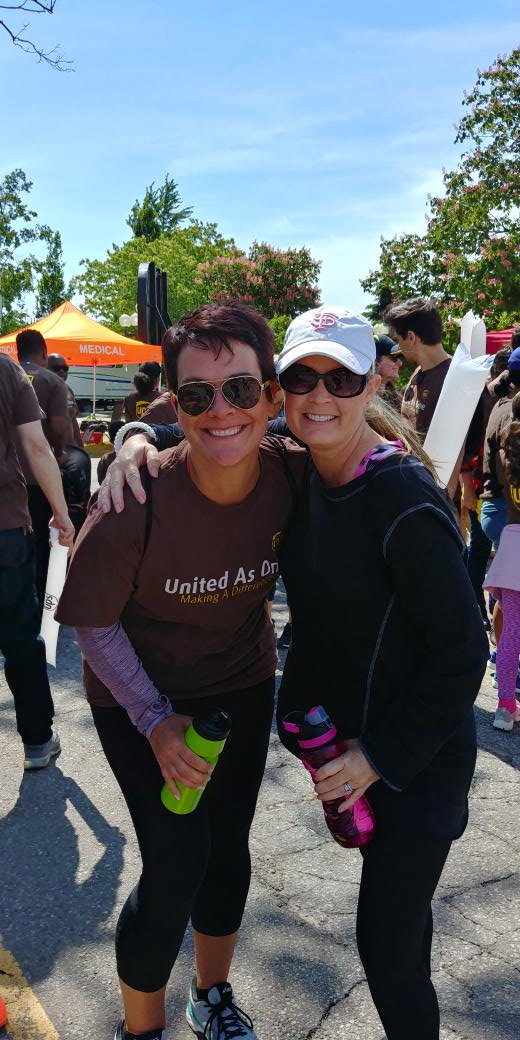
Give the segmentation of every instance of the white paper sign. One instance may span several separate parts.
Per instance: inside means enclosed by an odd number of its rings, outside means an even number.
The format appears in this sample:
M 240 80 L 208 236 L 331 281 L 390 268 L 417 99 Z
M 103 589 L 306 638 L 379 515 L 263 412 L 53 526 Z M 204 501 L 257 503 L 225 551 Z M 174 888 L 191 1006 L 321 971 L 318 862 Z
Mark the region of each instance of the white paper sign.
M 59 629 L 59 625 L 54 616 L 65 581 L 67 568 L 68 548 L 59 544 L 59 531 L 51 526 L 50 531 L 51 548 L 50 553 L 41 629 L 40 634 L 46 645 L 46 662 L 56 668 L 56 652 Z
M 446 488 L 453 473 L 481 393 L 484 388 L 493 360 L 493 355 L 482 355 L 473 359 L 469 347 L 461 343 L 455 352 L 440 394 L 424 444 L 424 448 L 434 464 L 440 484 Z

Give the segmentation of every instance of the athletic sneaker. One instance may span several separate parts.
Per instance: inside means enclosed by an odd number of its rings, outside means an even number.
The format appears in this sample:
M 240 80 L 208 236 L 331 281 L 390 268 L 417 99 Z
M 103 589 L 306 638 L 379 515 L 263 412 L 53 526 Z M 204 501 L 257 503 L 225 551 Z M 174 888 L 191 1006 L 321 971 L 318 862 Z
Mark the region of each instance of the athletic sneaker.
M 292 641 L 292 622 L 286 623 L 282 632 L 280 636 L 277 641 L 277 645 L 278 649 L 289 649 L 291 645 Z
M 60 738 L 57 732 L 53 729 L 51 737 L 47 742 L 37 745 L 24 744 L 24 770 L 44 768 L 49 765 L 52 758 L 56 757 L 60 754 L 61 750 Z
M 504 731 L 510 731 L 513 729 L 514 723 L 520 721 L 520 707 L 517 707 L 515 713 L 511 713 L 504 707 L 499 706 L 496 710 L 493 723 L 493 728 Z
M 252 1021 L 235 1003 L 231 985 L 227 982 L 216 983 L 208 992 L 206 998 L 199 998 L 196 986 L 196 980 L 193 979 L 186 1011 L 186 1016 L 188 1023 L 193 1031 L 200 1040 L 235 1040 L 235 1038 L 245 1038 L 245 1040 L 257 1040 Z
M 491 670 L 496 668 L 496 662 L 497 652 L 494 648 L 490 653 L 488 658 L 487 667 Z
M 146 1032 L 138 1035 L 141 1040 L 167 1040 L 167 1036 L 165 1028 Z M 127 1037 L 135 1035 L 136 1034 L 128 1034 L 125 1028 L 124 1020 L 122 1020 L 118 1023 L 114 1037 L 114 1040 L 127 1040 Z

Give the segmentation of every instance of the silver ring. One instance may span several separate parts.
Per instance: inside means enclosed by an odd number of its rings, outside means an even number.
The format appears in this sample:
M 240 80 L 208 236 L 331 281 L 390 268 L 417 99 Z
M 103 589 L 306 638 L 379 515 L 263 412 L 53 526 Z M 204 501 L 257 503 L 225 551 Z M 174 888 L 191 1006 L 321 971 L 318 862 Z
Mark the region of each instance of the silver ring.
M 353 793 L 353 789 L 349 782 L 347 782 L 343 784 L 343 786 L 344 790 L 347 795 L 351 795 Z

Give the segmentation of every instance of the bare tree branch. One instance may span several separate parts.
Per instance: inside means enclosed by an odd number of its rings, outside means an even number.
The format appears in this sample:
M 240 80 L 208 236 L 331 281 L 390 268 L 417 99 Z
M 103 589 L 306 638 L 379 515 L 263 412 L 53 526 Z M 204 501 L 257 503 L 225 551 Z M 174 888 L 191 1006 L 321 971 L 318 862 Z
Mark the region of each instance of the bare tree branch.
M 0 19 L 0 27 L 6 31 L 13 44 L 27 53 L 34 55 L 39 61 L 47 64 L 59 71 L 70 71 L 71 62 L 58 52 L 58 46 L 46 51 L 23 35 L 29 27 L 29 22 L 25 23 L 19 30 L 14 29 L 4 21 Z M 56 0 L 21 0 L 21 2 L 8 4 L 0 3 L 0 9 L 11 11 L 21 11 L 34 14 L 53 14 Z
M 32 13 L 47 13 L 52 14 L 55 6 L 56 0 L 47 0 L 47 2 L 40 2 L 40 0 L 21 0 L 23 1 L 15 4 L 0 4 L 0 8 L 8 10 L 23 10 Z

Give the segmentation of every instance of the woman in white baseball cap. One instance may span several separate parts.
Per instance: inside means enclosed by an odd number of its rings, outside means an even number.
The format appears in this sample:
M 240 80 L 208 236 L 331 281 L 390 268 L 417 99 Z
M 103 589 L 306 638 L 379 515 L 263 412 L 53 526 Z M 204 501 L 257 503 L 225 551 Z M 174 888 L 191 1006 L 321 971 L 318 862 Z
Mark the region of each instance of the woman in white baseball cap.
M 435 483 L 428 461 L 400 418 L 375 397 L 381 378 L 373 373 L 376 351 L 371 327 L 364 318 L 343 308 L 322 307 L 299 316 L 290 324 L 277 367 L 289 429 L 308 446 L 312 458 L 304 496 L 281 545 L 280 564 L 293 614 L 293 640 L 279 693 L 278 718 L 321 702 L 347 743 L 347 752 L 318 770 L 315 789 L 322 802 L 343 798 L 345 811 L 366 794 L 376 817 L 376 833 L 364 849 L 357 923 L 358 948 L 373 998 L 389 1040 L 439 1040 L 439 1008 L 429 969 L 432 932 L 431 902 L 452 842 L 463 833 L 467 820 L 467 795 L 477 754 L 472 706 L 485 670 L 487 645 L 475 597 L 464 566 L 464 545 L 446 499 Z M 298 753 L 283 725 L 279 725 L 280 738 L 292 752 Z

